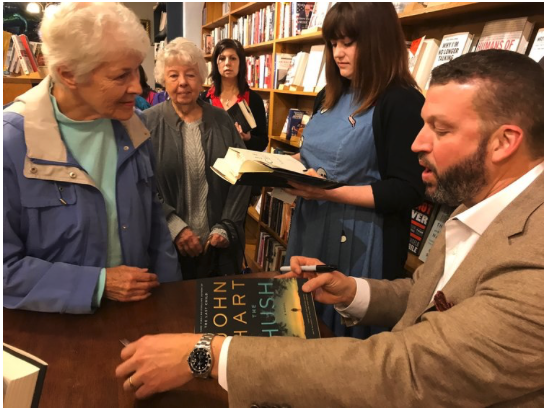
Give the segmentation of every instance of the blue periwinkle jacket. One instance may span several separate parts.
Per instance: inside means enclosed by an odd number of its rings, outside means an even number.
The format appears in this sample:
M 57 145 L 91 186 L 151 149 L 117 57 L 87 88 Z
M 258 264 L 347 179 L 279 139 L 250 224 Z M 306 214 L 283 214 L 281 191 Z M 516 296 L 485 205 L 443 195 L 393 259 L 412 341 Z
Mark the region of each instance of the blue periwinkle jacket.
M 4 225 L 3 280 L 3 305 L 8 308 L 70 313 L 91 313 L 93 296 L 101 270 L 106 266 L 107 248 L 107 223 L 105 203 L 102 194 L 67 149 L 61 138 L 49 96 L 50 79 L 46 78 L 37 86 L 20 97 L 4 111 L 3 178 L 3 221 Z M 156 197 L 153 174 L 154 159 L 148 131 L 135 114 L 129 121 L 113 121 L 118 151 L 116 195 L 123 264 L 147 269 L 157 274 L 160 282 L 181 280 L 176 252 L 169 233 L 161 206 Z

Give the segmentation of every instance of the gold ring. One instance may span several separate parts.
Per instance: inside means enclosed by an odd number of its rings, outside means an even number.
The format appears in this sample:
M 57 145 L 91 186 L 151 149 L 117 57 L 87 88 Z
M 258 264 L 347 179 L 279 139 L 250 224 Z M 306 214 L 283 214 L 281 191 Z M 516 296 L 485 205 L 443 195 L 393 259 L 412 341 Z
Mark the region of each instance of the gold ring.
M 129 377 L 129 382 L 130 386 L 134 389 L 136 389 L 136 388 L 132 381 L 132 376 Z

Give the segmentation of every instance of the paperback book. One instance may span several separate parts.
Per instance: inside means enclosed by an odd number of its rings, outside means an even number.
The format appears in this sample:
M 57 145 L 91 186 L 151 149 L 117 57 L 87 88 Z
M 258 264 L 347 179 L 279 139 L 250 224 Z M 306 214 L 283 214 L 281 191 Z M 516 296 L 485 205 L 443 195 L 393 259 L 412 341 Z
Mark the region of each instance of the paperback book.
M 303 279 L 248 278 L 244 279 L 219 278 L 197 280 L 197 297 L 195 333 L 212 333 L 229 336 L 237 335 L 242 336 L 288 336 L 308 339 L 320 337 L 318 322 L 312 297 L 310 293 L 304 293 L 301 287 L 307 281 Z

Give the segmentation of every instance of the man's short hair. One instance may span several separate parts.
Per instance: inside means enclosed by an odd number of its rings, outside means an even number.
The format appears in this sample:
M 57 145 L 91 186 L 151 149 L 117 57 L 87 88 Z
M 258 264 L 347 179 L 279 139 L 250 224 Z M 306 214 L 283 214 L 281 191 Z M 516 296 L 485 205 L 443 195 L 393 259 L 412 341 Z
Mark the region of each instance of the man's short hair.
M 540 65 L 527 56 L 515 52 L 503 50 L 486 50 L 478 52 L 466 54 L 438 67 L 433 70 L 430 85 L 445 85 L 450 82 L 462 84 L 476 81 L 480 83 L 480 88 L 474 100 L 474 106 L 483 123 L 484 133 L 489 134 L 502 125 L 510 123 L 521 127 L 525 134 L 526 141 L 533 159 L 544 157 L 544 71 Z

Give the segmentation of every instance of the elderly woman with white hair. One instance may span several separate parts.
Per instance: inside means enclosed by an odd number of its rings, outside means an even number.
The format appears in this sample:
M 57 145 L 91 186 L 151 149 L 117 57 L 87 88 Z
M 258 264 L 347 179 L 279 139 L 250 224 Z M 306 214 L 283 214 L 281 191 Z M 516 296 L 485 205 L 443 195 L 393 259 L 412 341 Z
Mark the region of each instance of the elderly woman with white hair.
M 4 218 L 4 282 L 3 305 L 8 308 L 70 313 L 90 313 L 96 309 L 104 298 L 121 301 L 137 301 L 147 298 L 159 282 L 181 280 L 176 254 L 155 189 L 153 176 L 154 160 L 148 131 L 134 112 L 134 98 L 142 92 L 139 81 L 139 67 L 149 48 L 149 40 L 137 17 L 119 3 L 63 3 L 52 13 L 45 15 L 41 25 L 43 50 L 50 75 L 36 87 L 19 97 L 3 112 Z
M 246 148 L 229 115 L 223 110 L 201 101 L 198 97 L 207 74 L 206 64 L 201 50 L 193 43 L 182 38 L 172 40 L 158 55 L 155 70 L 156 81 L 164 86 L 171 99 L 144 111 L 145 122 L 151 134 L 158 165 L 156 177 L 172 239 L 179 251 L 184 278 L 197 278 L 215 275 L 235 274 L 241 271 L 244 243 L 244 224 L 250 191 L 249 187 L 233 186 L 214 174 L 210 167 L 219 158 L 224 157 L 229 147 Z

